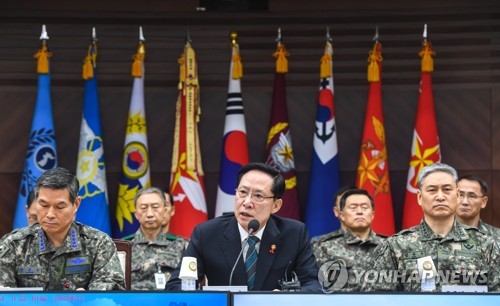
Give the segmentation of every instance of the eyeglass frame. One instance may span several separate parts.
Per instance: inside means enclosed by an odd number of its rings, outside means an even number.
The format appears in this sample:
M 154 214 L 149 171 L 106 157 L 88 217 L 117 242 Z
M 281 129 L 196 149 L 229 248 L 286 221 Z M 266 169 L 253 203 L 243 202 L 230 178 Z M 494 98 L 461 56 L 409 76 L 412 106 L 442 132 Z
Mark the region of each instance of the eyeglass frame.
M 463 191 L 460 191 L 459 193 L 459 197 L 461 198 L 465 198 L 473 200 L 478 200 L 483 198 L 487 195 L 479 195 L 475 193 L 467 193 Z M 463 195 L 460 194 L 463 193 Z M 473 195 L 475 196 L 472 196 Z
M 275 198 L 275 196 L 263 196 L 259 194 L 256 195 L 255 193 L 246 191 L 247 190 L 241 190 L 238 188 L 236 188 L 235 191 L 236 194 L 235 195 L 240 199 L 244 199 L 248 198 L 249 195 L 251 200 L 251 201 L 255 203 L 261 203 L 265 202 L 266 199 Z M 255 200 L 254 196 L 262 196 L 262 200 Z M 241 192 L 246 192 L 247 194 L 247 195 L 243 197 L 238 194 Z

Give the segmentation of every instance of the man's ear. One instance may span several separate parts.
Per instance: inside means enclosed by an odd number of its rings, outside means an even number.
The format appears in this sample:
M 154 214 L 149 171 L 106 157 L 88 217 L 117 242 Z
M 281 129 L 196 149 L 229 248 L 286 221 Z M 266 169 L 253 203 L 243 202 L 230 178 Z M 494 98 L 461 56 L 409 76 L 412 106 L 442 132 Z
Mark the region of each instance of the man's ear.
M 339 217 L 341 221 L 345 223 L 345 216 L 343 212 L 344 211 L 339 211 Z
M 278 199 L 274 201 L 272 210 L 271 214 L 272 212 L 273 214 L 277 212 L 281 209 L 283 202 L 283 200 L 282 199 Z
M 482 198 L 481 208 L 483 209 L 487 206 L 488 198 L 486 195 Z
M 79 195 L 75 200 L 74 204 L 75 208 L 75 212 L 77 211 L 81 203 L 81 198 Z
M 333 210 L 335 217 L 340 218 L 340 212 L 338 208 L 336 207 L 338 206 L 334 206 L 333 209 Z

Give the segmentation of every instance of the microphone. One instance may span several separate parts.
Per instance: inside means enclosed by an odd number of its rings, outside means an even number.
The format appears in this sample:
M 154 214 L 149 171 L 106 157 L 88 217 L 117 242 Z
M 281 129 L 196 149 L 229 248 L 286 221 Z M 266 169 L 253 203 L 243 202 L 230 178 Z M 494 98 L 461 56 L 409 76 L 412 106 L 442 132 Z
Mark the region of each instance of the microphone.
M 301 285 L 299 280 L 295 272 L 296 271 L 292 271 L 292 278 L 289 282 L 288 277 L 288 270 L 292 262 L 292 260 L 291 259 L 287 266 L 285 271 L 285 275 L 284 279 L 278 281 L 282 289 L 282 291 L 289 292 L 297 292 L 301 291 Z
M 233 274 L 239 260 L 242 255 L 243 251 L 247 245 L 248 243 L 248 239 L 251 235 L 251 234 L 255 232 L 259 229 L 260 225 L 259 221 L 255 219 L 253 219 L 249 221 L 248 226 L 248 235 L 246 240 L 234 264 L 231 271 L 229 279 L 229 286 L 233 285 L 232 284 Z

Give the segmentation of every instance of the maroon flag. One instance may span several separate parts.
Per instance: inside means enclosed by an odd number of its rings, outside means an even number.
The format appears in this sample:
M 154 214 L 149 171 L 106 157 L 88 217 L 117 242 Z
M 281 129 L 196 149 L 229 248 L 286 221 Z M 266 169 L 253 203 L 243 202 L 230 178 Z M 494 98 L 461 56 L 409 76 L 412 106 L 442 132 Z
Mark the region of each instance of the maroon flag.
M 286 57 L 288 56 L 285 45 L 279 41 L 277 51 L 273 54 L 277 58 L 273 92 L 273 101 L 269 132 L 268 133 L 266 148 L 266 163 L 278 169 L 285 180 L 286 184 L 286 189 L 282 198 L 283 204 L 280 210 L 276 214 L 281 216 L 300 220 L 300 208 L 297 190 L 297 182 L 290 130 L 289 126 L 286 99 L 286 94 L 285 75 L 288 71 L 288 65 Z

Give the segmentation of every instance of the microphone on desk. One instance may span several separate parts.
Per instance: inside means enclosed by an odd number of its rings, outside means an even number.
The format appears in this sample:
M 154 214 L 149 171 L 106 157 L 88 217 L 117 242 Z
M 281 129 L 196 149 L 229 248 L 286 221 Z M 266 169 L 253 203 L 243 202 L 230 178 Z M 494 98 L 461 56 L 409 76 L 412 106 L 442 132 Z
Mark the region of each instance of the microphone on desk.
M 242 255 L 243 251 L 247 245 L 248 243 L 249 238 L 251 234 L 255 232 L 259 229 L 260 225 L 259 221 L 255 219 L 253 219 L 249 221 L 248 226 L 248 235 L 242 248 L 232 268 L 229 279 L 229 286 L 233 285 L 232 284 L 233 274 L 239 260 Z
M 301 285 L 299 280 L 295 272 L 295 271 L 292 270 L 292 277 L 289 281 L 288 278 L 288 270 L 292 262 L 292 259 L 288 264 L 285 271 L 285 275 L 283 279 L 278 281 L 282 289 L 282 291 L 289 292 L 297 292 L 301 291 Z

